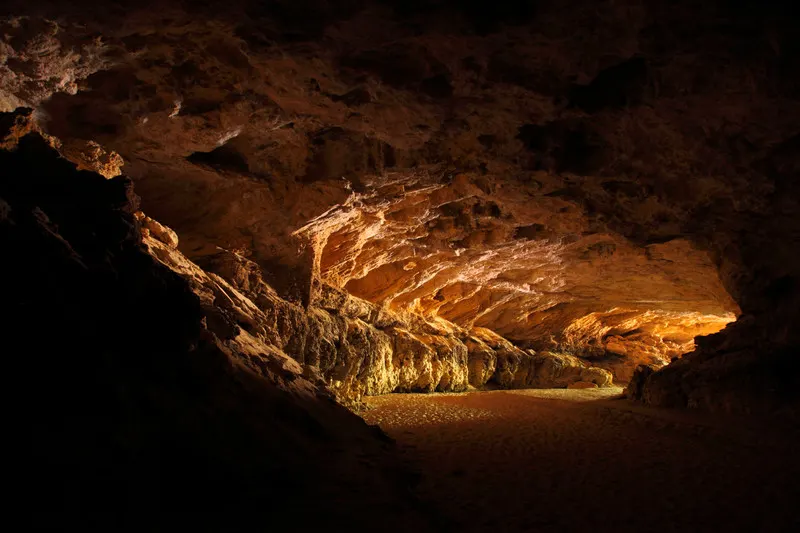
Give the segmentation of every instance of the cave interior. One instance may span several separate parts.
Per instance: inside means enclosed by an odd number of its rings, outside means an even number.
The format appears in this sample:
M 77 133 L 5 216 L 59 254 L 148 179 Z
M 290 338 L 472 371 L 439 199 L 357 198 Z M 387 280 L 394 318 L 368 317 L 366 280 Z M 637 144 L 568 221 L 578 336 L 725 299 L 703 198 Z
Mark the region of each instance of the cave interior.
M 66 525 L 136 531 L 196 527 L 234 531 L 286 509 L 284 530 L 375 531 L 376 521 L 396 531 L 566 531 L 590 524 L 588 506 L 577 523 L 558 516 L 527 518 L 524 499 L 514 517 L 452 522 L 458 513 L 425 494 L 462 489 L 455 480 L 438 485 L 403 443 L 415 431 L 471 433 L 484 444 L 515 426 L 443 421 L 497 410 L 499 420 L 520 408 L 528 428 L 573 425 L 559 445 L 527 439 L 581 456 L 595 437 L 570 439 L 582 431 L 606 436 L 595 415 L 608 408 L 623 434 L 643 439 L 654 432 L 714 427 L 698 449 L 728 438 L 715 419 L 741 429 L 774 464 L 743 457 L 725 516 L 696 512 L 683 499 L 673 526 L 701 530 L 783 530 L 800 525 L 785 506 L 800 467 L 791 450 L 800 420 L 800 327 L 800 47 L 798 9 L 790 2 L 654 0 L 457 2 L 452 0 L 112 1 L 105 3 L 9 0 L 0 10 L 0 241 L 5 311 L 1 336 L 8 357 L 12 416 L 22 471 L 16 491 L 26 515 L 30 528 L 58 529 Z M 744 487 L 772 468 L 767 497 L 737 519 Z M 646 513 L 617 516 L 616 530 L 658 529 Z M 681 420 L 640 435 L 620 413 L 644 420 Z M 593 423 L 541 411 L 543 404 L 592 414 Z M 603 477 L 611 487 L 638 483 L 614 469 Z M 572 494 L 537 485 L 559 509 Z M 688 468 L 725 471 L 724 458 Z M 477 499 L 479 481 L 467 474 L 465 484 Z M 511 472 L 490 477 L 498 486 L 510 483 Z M 455 446 L 425 437 L 418 446 Z M 419 417 L 430 408 L 441 429 Z M 542 469 L 541 484 L 562 471 Z

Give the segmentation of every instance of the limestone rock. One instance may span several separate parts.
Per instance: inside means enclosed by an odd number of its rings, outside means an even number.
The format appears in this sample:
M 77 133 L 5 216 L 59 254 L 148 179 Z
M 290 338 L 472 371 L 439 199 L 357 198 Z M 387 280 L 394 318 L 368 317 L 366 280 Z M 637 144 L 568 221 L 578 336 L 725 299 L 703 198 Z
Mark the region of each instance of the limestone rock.
M 144 241 L 150 251 L 166 265 L 192 282 L 209 315 L 209 324 L 222 338 L 235 337 L 243 330 L 264 342 L 274 345 L 305 366 L 312 366 L 340 401 L 347 404 L 358 403 L 362 395 L 384 394 L 395 391 L 431 392 L 466 390 L 468 370 L 466 346 L 452 335 L 455 330 L 443 330 L 421 321 L 404 322 L 403 318 L 329 286 L 322 286 L 318 297 L 305 309 L 283 299 L 261 277 L 261 270 L 255 263 L 233 252 L 220 249 L 200 261 L 210 272 L 204 271 L 176 250 L 146 235 Z
M 491 379 L 495 372 L 497 364 L 497 356 L 494 350 L 485 344 L 481 339 L 475 337 L 471 337 L 466 340 L 466 345 L 468 352 L 469 384 L 477 388 L 483 387 Z
M 627 389 L 627 396 L 651 405 L 664 407 L 697 408 L 733 414 L 757 414 L 773 417 L 785 417 L 797 421 L 800 410 L 800 379 L 793 369 L 795 350 L 775 338 L 768 338 L 769 326 L 762 324 L 754 317 L 748 317 L 720 333 L 700 339 L 698 349 L 662 368 L 639 367 Z
M 535 372 L 529 385 L 538 388 L 563 388 L 580 381 L 591 382 L 601 387 L 610 386 L 612 382 L 612 374 L 606 370 L 595 367 L 589 367 L 586 362 L 576 357 L 566 354 L 547 353 L 537 355 L 532 359 L 535 366 Z
M 470 382 L 473 386 L 480 387 L 489 381 L 498 386 L 506 388 L 521 388 L 526 386 L 528 382 L 527 376 L 530 370 L 530 363 L 531 355 L 517 347 L 491 330 L 484 328 L 474 328 L 467 340 L 467 346 L 470 352 Z
M 579 381 L 571 383 L 566 387 L 569 389 L 589 389 L 598 388 L 598 385 L 596 383 L 587 381 Z
M 556 354 L 551 353 L 544 355 L 538 355 L 536 358 L 536 364 L 535 383 L 541 388 L 549 387 L 560 388 L 566 387 L 573 382 L 580 381 L 584 368 L 584 364 L 575 357 L 564 354 Z
M 511 54 L 498 51 L 491 38 L 464 33 L 474 56 L 462 57 L 432 33 L 410 41 L 379 13 L 363 13 L 359 27 L 340 21 L 337 36 L 360 35 L 362 25 L 387 28 L 387 35 L 358 38 L 352 48 L 323 50 L 314 40 L 280 60 L 263 49 L 253 33 L 215 18 L 175 8 L 168 25 L 143 9 L 125 7 L 126 31 L 115 30 L 114 15 L 84 12 L 59 13 L 59 23 L 18 18 L 7 23 L 15 39 L 3 78 L 8 96 L 41 107 L 48 132 L 63 138 L 65 154 L 75 160 L 106 164 L 95 148 L 121 156 L 146 199 L 148 214 L 180 232 L 183 249 L 199 264 L 220 249 L 233 250 L 260 266 L 264 280 L 285 301 L 319 307 L 375 324 L 366 312 L 420 313 L 428 323 L 442 319 L 466 330 L 481 326 L 530 349 L 593 356 L 605 345 L 619 353 L 623 336 L 640 330 L 660 340 L 671 339 L 666 323 L 682 337 L 691 337 L 699 323 L 714 332 L 735 317 L 738 308 L 723 288 L 711 256 L 694 240 L 690 218 L 713 190 L 733 199 L 741 194 L 731 184 L 700 186 L 691 199 L 680 197 L 670 184 L 703 181 L 663 174 L 704 168 L 721 160 L 686 152 L 681 131 L 708 131 L 695 123 L 709 114 L 671 113 L 667 107 L 640 105 L 658 97 L 652 86 L 668 68 L 684 68 L 665 50 L 611 61 L 605 47 L 628 49 L 611 43 L 520 39 Z M 499 381 L 510 385 L 527 356 L 505 350 Z M 663 164 L 642 139 L 661 145 L 677 164 Z M 663 178 L 667 196 L 644 200 Z M 641 24 L 614 12 L 622 28 Z M 387 71 L 383 65 L 388 58 L 407 69 Z M 726 108 L 721 104 L 711 119 L 721 122 Z M 632 372 L 627 364 L 616 378 L 624 382 Z M 788 127 L 770 128 L 776 138 L 785 135 Z M 539 70 L 558 62 L 558 75 Z M 103 28 L 99 33 L 82 33 L 81 27 Z M 443 121 L 444 109 L 455 109 L 453 118 Z M 640 159 L 645 171 L 624 162 Z M 453 98 L 466 98 L 464 106 L 452 106 Z M 536 120 L 520 118 L 537 108 Z M 593 115 L 572 117 L 574 108 Z M 575 14 L 557 10 L 566 21 Z M 782 102 L 785 115 L 795 107 Z
M 186 258 L 199 264 L 223 248 L 256 264 L 266 287 L 247 297 L 263 311 L 269 326 L 255 326 L 299 360 L 326 361 L 320 372 L 350 377 L 334 381 L 355 395 L 360 377 L 374 373 L 393 384 L 375 327 L 466 342 L 473 328 L 484 328 L 509 341 L 511 348 L 482 341 L 495 352 L 495 370 L 487 383 L 510 387 L 533 386 L 539 378 L 532 353 L 567 353 L 612 372 L 617 383 L 628 380 L 638 364 L 664 365 L 664 382 L 687 380 L 709 391 L 718 364 L 721 383 L 738 384 L 737 367 L 759 366 L 747 337 L 727 328 L 725 350 L 696 346 L 692 338 L 716 333 L 739 317 L 753 317 L 762 343 L 778 361 L 797 348 L 799 197 L 797 181 L 800 108 L 795 26 L 768 2 L 761 17 L 658 0 L 628 10 L 611 3 L 597 8 L 550 2 L 534 17 L 477 22 L 456 2 L 440 2 L 421 18 L 414 9 L 368 9 L 360 2 L 320 9 L 310 23 L 306 9 L 284 11 L 238 2 L 195 10 L 171 3 L 169 18 L 132 2 L 97 10 L 80 0 L 66 7 L 9 0 L 0 49 L 0 106 L 30 105 L 40 127 L 69 146 L 88 141 L 123 158 L 149 215 L 178 231 Z M 425 386 L 460 382 L 460 361 L 437 378 L 435 356 Z M 663 393 L 679 403 L 717 408 L 706 393 Z M 492 357 L 473 349 L 473 382 L 484 382 Z M 220 311 L 208 317 L 231 337 L 239 327 Z M 460 359 L 463 349 L 436 341 L 430 349 Z M 348 333 L 371 351 L 361 362 L 349 347 Z M 696 349 L 687 367 L 669 362 Z M 768 35 L 756 45 L 742 35 Z
M 179 242 L 179 240 L 176 232 L 170 228 L 147 216 L 140 212 L 136 214 L 138 220 L 142 224 L 142 228 L 146 231 L 145 235 L 151 235 L 160 242 L 173 249 L 177 249 Z
M 0 81 L 0 112 L 12 112 L 18 107 L 33 107 L 57 92 L 75 94 L 78 90 L 78 83 L 96 71 L 109 67 L 111 63 L 105 55 L 106 48 L 101 38 L 85 39 L 79 37 L 54 20 L 22 16 L 3 19 L 0 24 L 4 39 L 0 47 L 0 62 L 16 68 L 4 67 Z
M 428 520 L 408 497 L 409 476 L 389 452 L 391 446 L 359 418 L 333 401 L 325 390 L 304 378 L 302 366 L 258 333 L 244 330 L 259 312 L 234 286 L 203 270 L 154 236 L 142 236 L 135 216 L 139 204 L 127 177 L 108 178 L 76 168 L 64 159 L 38 133 L 21 137 L 12 151 L 0 150 L 0 239 L 4 305 L 17 311 L 6 315 L 0 325 L 8 372 L 16 376 L 35 375 L 35 380 L 10 380 L 5 391 L 20 400 L 9 420 L 7 443 L 25 469 L 9 469 L 7 478 L 16 488 L 13 504 L 17 512 L 31 517 L 44 500 L 50 512 L 33 519 L 37 527 L 56 529 L 71 525 L 81 529 L 95 520 L 99 505 L 105 517 L 138 530 L 179 517 L 180 526 L 213 530 L 242 529 L 266 520 L 280 528 L 310 530 L 328 527 L 365 531 L 374 525 L 374 508 L 399 531 L 431 531 Z M 347 504 L 331 496 L 340 493 L 342 479 L 352 480 Z M 295 487 L 316 503 L 308 508 L 287 486 Z M 301 504 L 304 512 L 282 519 L 281 515 Z M 42 310 L 52 316 L 43 335 Z
M 124 163 L 123 158 L 116 152 L 106 150 L 95 141 L 75 140 L 71 140 L 66 143 L 60 142 L 59 150 L 64 156 L 77 164 L 79 169 L 87 169 L 93 171 L 109 179 L 121 174 L 121 170 Z
M 612 374 L 608 371 L 604 369 L 595 367 L 589 367 L 583 369 L 581 372 L 581 379 L 582 381 L 594 383 L 600 387 L 612 386 Z
M 463 334 L 451 325 L 444 328 L 416 319 L 407 321 L 395 314 L 392 327 L 379 328 L 375 322 L 383 315 L 374 305 L 327 286 L 322 287 L 314 306 L 304 309 L 282 299 L 260 278 L 260 270 L 254 263 L 234 253 L 222 250 L 204 259 L 204 264 L 215 273 L 208 273 L 187 259 L 177 250 L 146 234 L 144 241 L 150 252 L 167 266 L 189 280 L 206 310 L 208 327 L 223 339 L 236 339 L 245 334 L 285 352 L 321 378 L 341 402 L 350 405 L 358 404 L 362 395 L 374 395 L 395 392 L 457 392 L 466 390 L 468 385 L 480 388 L 490 383 L 507 388 L 538 388 L 563 387 L 578 379 L 602 386 L 611 385 L 611 376 L 608 371 L 587 366 L 586 362 L 571 356 L 552 354 L 538 357 L 515 346 L 507 340 L 486 328 L 475 328 L 462 342 L 458 337 Z M 296 374 L 305 372 L 299 366 Z
M 626 397 L 636 400 L 642 400 L 644 386 L 647 380 L 658 368 L 650 365 L 639 365 L 635 369 L 631 379 L 626 387 L 624 391 Z

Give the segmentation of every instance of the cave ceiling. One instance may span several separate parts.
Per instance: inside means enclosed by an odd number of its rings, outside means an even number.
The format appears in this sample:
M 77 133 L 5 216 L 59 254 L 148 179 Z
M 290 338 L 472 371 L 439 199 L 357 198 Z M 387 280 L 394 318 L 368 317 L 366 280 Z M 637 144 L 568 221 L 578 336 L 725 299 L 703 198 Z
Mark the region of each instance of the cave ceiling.
M 7 111 L 21 105 L 33 107 L 44 130 L 62 140 L 64 152 L 85 166 L 113 173 L 119 167 L 134 179 L 144 212 L 178 231 L 182 253 L 197 261 L 223 247 L 259 263 L 268 282 L 285 298 L 312 305 L 321 284 L 328 284 L 399 313 L 414 313 L 466 327 L 481 326 L 530 347 L 586 342 L 610 336 L 650 335 L 681 345 L 730 323 L 748 302 L 735 246 L 748 222 L 767 213 L 777 185 L 763 170 L 798 142 L 800 109 L 797 57 L 783 42 L 790 29 L 780 19 L 757 21 L 733 15 L 721 18 L 713 2 L 563 2 L 517 3 L 508 8 L 425 8 L 419 3 L 233 2 L 225 6 L 160 3 L 159 9 L 115 3 L 93 9 L 45 4 L 14 8 L 32 16 L 4 18 L 0 54 L 0 103 Z

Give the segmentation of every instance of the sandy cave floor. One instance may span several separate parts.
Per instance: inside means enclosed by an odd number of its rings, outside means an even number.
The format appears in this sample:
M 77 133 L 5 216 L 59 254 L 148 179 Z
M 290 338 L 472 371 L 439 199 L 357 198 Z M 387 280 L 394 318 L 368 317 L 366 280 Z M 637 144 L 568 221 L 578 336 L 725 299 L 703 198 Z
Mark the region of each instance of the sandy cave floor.
M 460 394 L 398 394 L 367 398 L 368 409 L 361 414 L 369 424 L 377 424 L 396 440 L 404 457 L 421 473 L 418 496 L 456 531 L 715 531 L 800 531 L 800 445 L 797 428 L 768 426 L 749 419 L 647 408 L 620 398 L 619 388 L 586 390 L 540 390 L 473 392 Z

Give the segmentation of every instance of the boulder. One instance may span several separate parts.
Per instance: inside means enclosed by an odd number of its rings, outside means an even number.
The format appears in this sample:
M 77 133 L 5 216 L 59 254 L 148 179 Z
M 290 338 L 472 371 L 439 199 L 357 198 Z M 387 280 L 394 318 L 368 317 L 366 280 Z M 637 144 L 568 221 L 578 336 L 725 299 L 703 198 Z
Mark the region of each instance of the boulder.
M 569 389 L 589 389 L 598 388 L 598 385 L 596 383 L 585 381 L 579 381 L 571 383 L 566 387 Z

